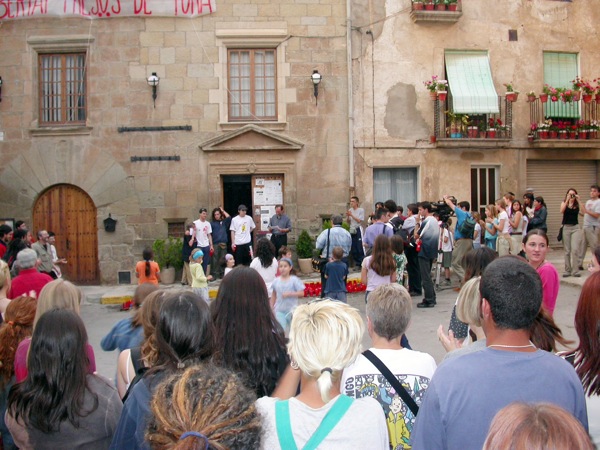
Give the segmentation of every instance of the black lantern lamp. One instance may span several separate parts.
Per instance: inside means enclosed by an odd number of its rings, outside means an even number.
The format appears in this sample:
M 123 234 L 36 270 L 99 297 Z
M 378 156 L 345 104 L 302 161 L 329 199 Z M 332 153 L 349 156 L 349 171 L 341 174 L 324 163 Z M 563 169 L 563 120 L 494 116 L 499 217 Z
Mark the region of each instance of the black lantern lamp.
M 156 72 L 152 72 L 152 74 L 147 80 L 148 85 L 152 87 L 152 95 L 154 106 L 155 108 L 155 101 L 157 97 L 157 87 L 160 81 L 160 78 L 158 77 Z
M 312 82 L 314 86 L 314 94 L 316 102 L 317 105 L 318 103 L 318 86 L 320 83 L 322 79 L 322 75 L 315 69 L 310 77 Z

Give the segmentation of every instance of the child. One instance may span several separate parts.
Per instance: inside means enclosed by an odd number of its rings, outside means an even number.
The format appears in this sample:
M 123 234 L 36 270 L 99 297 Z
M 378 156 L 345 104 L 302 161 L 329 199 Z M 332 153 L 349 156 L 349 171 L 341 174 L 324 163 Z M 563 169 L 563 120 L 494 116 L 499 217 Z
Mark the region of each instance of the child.
M 192 277 L 192 285 L 193 291 L 201 297 L 204 301 L 209 302 L 208 285 L 208 281 L 213 279 L 211 275 L 207 276 L 205 275 L 202 264 L 204 254 L 202 250 L 195 250 L 192 255 L 192 261 L 190 264 L 190 269 Z
M 343 247 L 337 246 L 332 249 L 332 260 L 325 265 L 325 274 L 326 284 L 324 290 L 325 296 L 331 299 L 341 301 L 347 304 L 347 291 L 346 284 L 348 273 L 348 266 L 342 261 L 343 255 Z
M 390 239 L 391 246 L 394 258 L 396 262 L 396 282 L 401 285 L 404 285 L 405 276 L 405 271 L 407 263 L 407 258 L 404 252 L 404 239 L 399 235 L 393 235 Z
M 444 269 L 445 280 L 442 285 L 449 286 L 451 285 L 450 270 L 452 260 L 453 242 L 453 237 L 449 227 L 450 227 L 452 223 L 452 219 L 448 218 L 446 226 L 442 228 L 442 266 Z
M 293 310 L 298 306 L 298 297 L 304 297 L 304 292 L 305 284 L 298 278 L 290 273 L 293 267 L 293 264 L 291 259 L 285 257 L 280 259 L 279 266 L 280 276 L 274 280 L 272 286 L 271 307 L 274 309 L 277 320 L 285 331 L 289 330 Z
M 224 267 L 224 274 L 223 276 L 227 275 L 234 267 L 235 265 L 235 260 L 232 254 L 226 254 L 224 258 L 224 263 L 222 264 Z
M 152 249 L 146 247 L 143 252 L 143 261 L 139 261 L 136 265 L 136 277 L 139 279 L 138 284 L 151 283 L 157 285 L 160 281 L 160 269 L 158 264 L 153 261 L 153 253 Z
M 283 246 L 279 249 L 278 256 L 278 261 L 280 261 L 284 257 L 289 259 L 292 260 L 292 252 L 288 247 L 284 246 Z M 292 268 L 291 272 L 289 273 L 292 275 L 297 275 L 295 268 Z M 279 267 L 276 274 L 276 277 L 280 275 L 279 271 Z

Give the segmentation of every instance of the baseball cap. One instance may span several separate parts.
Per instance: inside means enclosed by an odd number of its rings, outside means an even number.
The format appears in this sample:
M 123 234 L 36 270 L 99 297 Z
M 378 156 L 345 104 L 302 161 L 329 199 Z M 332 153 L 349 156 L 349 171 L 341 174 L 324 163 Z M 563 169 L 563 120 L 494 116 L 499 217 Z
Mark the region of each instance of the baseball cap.
M 238 211 L 247 211 L 247 209 L 246 205 L 242 204 L 241 203 L 238 207 Z

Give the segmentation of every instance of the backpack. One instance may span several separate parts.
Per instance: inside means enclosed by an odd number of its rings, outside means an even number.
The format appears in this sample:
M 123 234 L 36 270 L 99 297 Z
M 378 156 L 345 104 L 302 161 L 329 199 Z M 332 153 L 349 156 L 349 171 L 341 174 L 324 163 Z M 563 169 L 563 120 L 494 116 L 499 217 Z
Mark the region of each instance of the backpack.
M 473 239 L 474 231 L 476 223 L 475 219 L 469 214 L 462 223 L 457 225 L 457 229 L 462 236 L 469 239 Z

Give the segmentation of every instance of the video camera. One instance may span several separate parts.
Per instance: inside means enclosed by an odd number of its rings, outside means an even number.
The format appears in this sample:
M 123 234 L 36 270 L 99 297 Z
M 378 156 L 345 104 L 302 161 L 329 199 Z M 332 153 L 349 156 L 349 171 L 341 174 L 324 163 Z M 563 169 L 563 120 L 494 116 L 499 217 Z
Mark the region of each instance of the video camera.
M 454 215 L 452 208 L 446 204 L 445 200 L 440 200 L 436 202 L 431 202 L 432 208 L 432 213 L 437 213 L 440 221 L 444 224 L 448 221 L 449 217 Z M 456 204 L 456 200 L 451 196 L 452 203 Z

